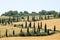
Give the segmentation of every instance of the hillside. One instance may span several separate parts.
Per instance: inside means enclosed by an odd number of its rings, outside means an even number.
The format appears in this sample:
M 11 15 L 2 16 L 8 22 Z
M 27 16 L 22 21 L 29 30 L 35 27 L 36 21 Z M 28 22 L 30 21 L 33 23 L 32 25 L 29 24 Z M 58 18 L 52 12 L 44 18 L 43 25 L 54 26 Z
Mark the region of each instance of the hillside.
M 45 40 L 60 40 L 60 33 L 58 33 L 48 36 L 41 36 L 35 37 L 37 36 L 33 37 L 34 36 L 30 37 L 6 37 L 8 38 L 4 37 L 6 38 L 0 38 L 0 40 L 21 40 L 19 39 L 24 40 L 40 40 L 38 39 Z M 42 20 L 43 26 L 43 28 L 45 23 L 46 23 L 48 28 L 51 29 L 53 29 L 54 25 L 56 25 L 56 29 L 60 31 L 60 19 L 53 19 L 49 20 Z M 18 33 L 20 32 L 16 32 L 21 29 L 19 29 L 19 28 L 11 26 L 7 25 L 9 26 L 4 26 L 0 25 L 0 29 L 6 29 L 6 28 L 11 31 L 8 32 L 11 34 L 11 32 L 13 29 L 17 31 L 15 32 Z M 37 27 L 37 22 L 41 22 L 42 21 L 37 21 L 36 24 Z M 16 23 L 18 23 L 17 21 Z M 15 23 L 15 22 L 14 21 L 14 23 Z M 20 22 L 19 21 L 19 23 L 20 23 Z M 21 23 L 22 23 L 22 22 L 21 21 Z M 33 23 L 32 24 L 33 26 Z M 3 32 L 3 34 L 4 34 L 4 33 Z

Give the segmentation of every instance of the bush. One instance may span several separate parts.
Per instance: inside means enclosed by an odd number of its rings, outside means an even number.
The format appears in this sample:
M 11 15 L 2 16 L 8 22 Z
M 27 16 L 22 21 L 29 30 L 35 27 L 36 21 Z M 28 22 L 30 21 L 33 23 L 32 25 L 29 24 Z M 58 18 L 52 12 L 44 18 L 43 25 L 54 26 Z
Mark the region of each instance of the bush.
M 43 32 L 39 34 L 41 35 L 39 36 L 45 36 L 49 35 L 45 32 Z
M 15 27 L 18 25 L 14 24 L 14 28 Z
M 25 36 L 24 32 L 22 30 L 21 28 L 19 36 L 20 35 L 21 36 Z
M 25 36 L 24 32 L 22 32 L 18 35 L 22 36 Z

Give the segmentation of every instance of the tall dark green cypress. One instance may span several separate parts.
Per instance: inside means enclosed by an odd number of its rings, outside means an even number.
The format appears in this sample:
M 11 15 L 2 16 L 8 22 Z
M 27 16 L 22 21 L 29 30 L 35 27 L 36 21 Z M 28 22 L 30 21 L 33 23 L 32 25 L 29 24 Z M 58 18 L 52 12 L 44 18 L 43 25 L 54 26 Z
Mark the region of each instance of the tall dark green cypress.
M 39 22 L 38 24 L 38 28 L 40 28 Z
M 35 22 L 34 23 L 34 27 L 33 25 L 34 29 L 34 33 L 36 33 Z
M 31 28 L 31 23 L 30 21 L 29 27 Z
M 19 21 L 18 18 L 19 19 L 17 15 L 17 22 Z
M 6 28 L 6 38 L 7 36 L 8 38 L 8 33 L 7 32 L 8 32 Z
M 13 17 L 13 23 L 15 20 L 14 15 Z
M 13 29 L 13 37 L 15 35 L 15 31 Z
M 22 34 L 22 29 L 20 31 Z
M 27 21 L 29 21 L 29 15 L 27 18 Z
M 48 18 L 49 20 L 49 16 L 48 14 Z
M 47 31 L 47 32 L 49 36 L 49 28 Z
M 37 28 L 37 33 L 40 33 L 40 28 Z
M 29 34 L 29 27 L 27 27 L 27 34 Z
M 56 31 L 56 26 L 54 24 L 54 31 Z
M 38 25 L 37 32 L 40 33 L 40 27 L 38 22 Z
M 35 17 L 36 16 L 32 17 L 32 20 L 35 21 Z
M 27 22 L 25 22 L 25 28 L 27 28 Z
M 47 32 L 47 25 L 45 23 L 45 26 L 44 31 Z
M 40 28 L 42 29 L 42 21 L 41 24 Z

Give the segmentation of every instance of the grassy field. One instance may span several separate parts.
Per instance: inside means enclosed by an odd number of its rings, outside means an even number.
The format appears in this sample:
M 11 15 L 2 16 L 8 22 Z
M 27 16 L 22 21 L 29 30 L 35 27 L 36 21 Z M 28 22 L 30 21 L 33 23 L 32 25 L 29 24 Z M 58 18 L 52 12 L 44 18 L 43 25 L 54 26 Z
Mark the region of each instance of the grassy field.
M 60 40 L 60 33 L 58 33 L 48 36 L 44 36 L 32 37 L 34 36 L 30 37 L 9 37 L 5 38 L 7 37 L 3 38 L 0 38 L 0 40 L 41 40 L 39 39 L 44 40 Z M 56 28 L 56 29 L 60 31 L 60 19 L 50 19 L 52 20 L 48 20 L 36 21 L 35 24 L 36 28 L 38 25 L 38 21 L 39 23 L 42 22 L 43 24 L 43 29 L 46 22 L 47 25 L 47 28 L 52 29 L 52 31 L 55 24 Z M 0 25 L 0 30 L 2 30 L 1 34 L 4 36 L 6 28 L 7 30 L 8 28 L 9 33 L 8 31 L 8 35 L 12 35 L 11 31 L 12 33 L 12 30 L 15 30 L 16 33 L 14 34 L 19 34 L 20 30 L 19 32 L 20 28 L 16 27 L 13 27 L 13 25 L 8 25 L 6 26 Z M 12 24 L 20 24 L 20 23 L 24 24 L 25 27 L 25 22 L 15 22 Z M 32 22 L 32 26 L 33 28 L 33 23 L 35 22 Z M 23 29 L 24 33 L 26 29 Z M 28 23 L 29 25 L 29 22 Z M 31 30 L 32 30 L 32 29 L 31 28 Z

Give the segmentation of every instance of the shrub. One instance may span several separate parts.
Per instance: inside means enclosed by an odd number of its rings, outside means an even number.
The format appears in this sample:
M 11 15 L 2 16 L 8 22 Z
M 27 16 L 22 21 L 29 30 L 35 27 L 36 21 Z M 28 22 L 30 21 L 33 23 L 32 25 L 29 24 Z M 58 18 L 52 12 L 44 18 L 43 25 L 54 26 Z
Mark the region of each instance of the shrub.
M 20 35 L 21 36 L 25 36 L 24 32 L 22 30 L 21 28 L 19 36 Z
M 46 36 L 49 35 L 45 32 L 42 32 L 41 31 L 40 36 Z
M 18 35 L 22 36 L 25 36 L 24 32 L 22 32 Z
M 15 27 L 18 25 L 14 24 L 14 28 Z

